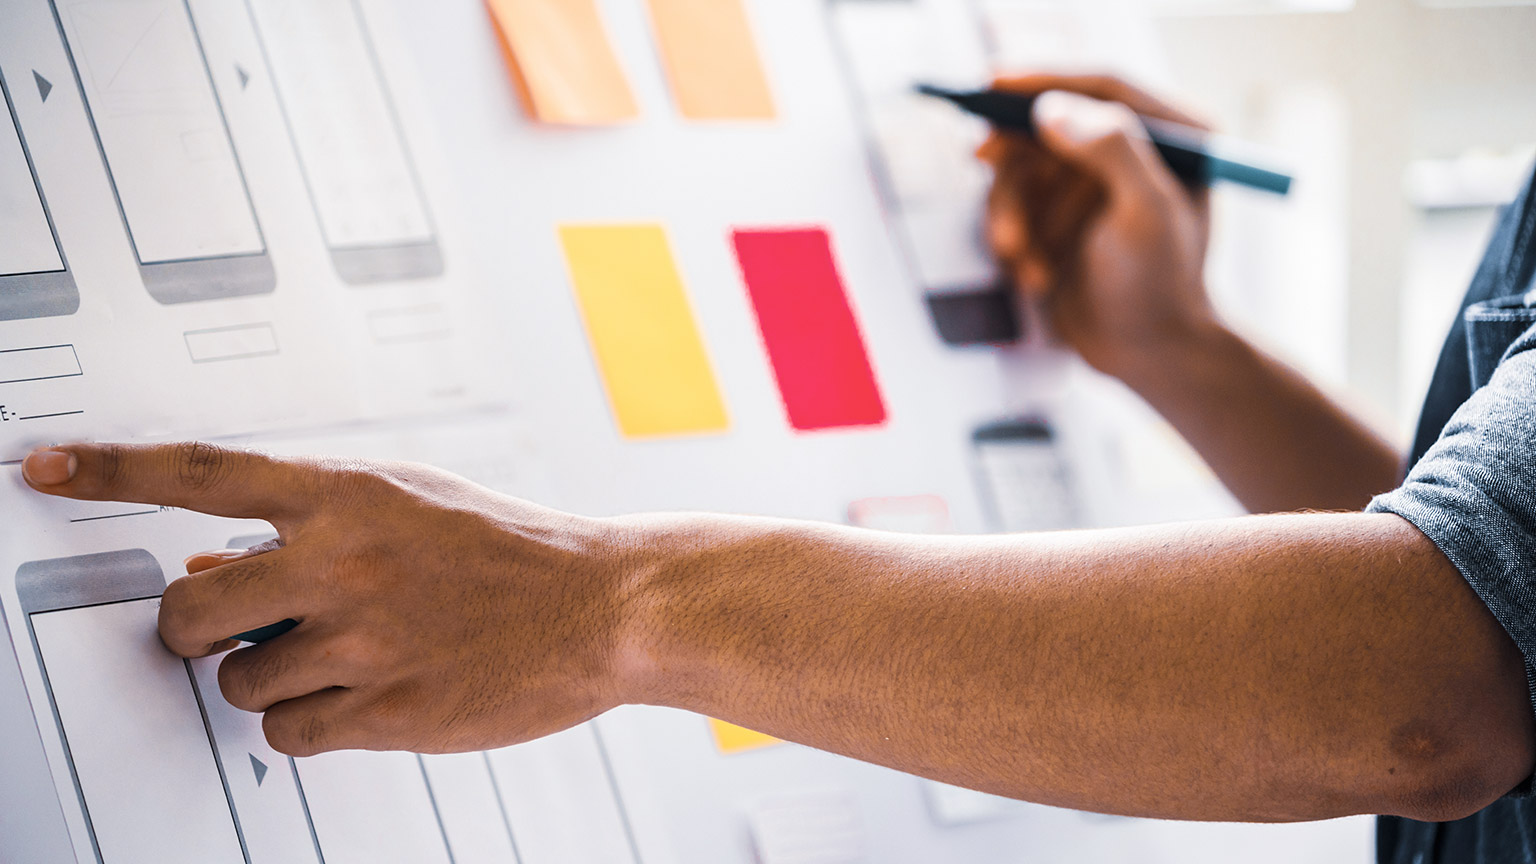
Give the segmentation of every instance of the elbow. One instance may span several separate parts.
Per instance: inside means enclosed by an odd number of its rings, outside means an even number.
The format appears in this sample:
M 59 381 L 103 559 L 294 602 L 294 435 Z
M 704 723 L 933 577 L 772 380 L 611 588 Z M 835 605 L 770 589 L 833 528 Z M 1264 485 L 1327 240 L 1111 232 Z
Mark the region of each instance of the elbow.
M 1382 815 L 1394 815 L 1424 822 L 1448 822 L 1467 818 L 1487 807 L 1509 792 L 1518 784 L 1517 780 L 1506 785 L 1494 782 L 1487 772 L 1469 773 L 1445 771 L 1427 776 L 1388 796 L 1384 807 L 1378 809 Z
M 1527 708 L 1523 716 L 1496 723 L 1487 714 L 1477 718 L 1463 717 L 1456 724 L 1445 724 L 1440 732 L 1426 732 L 1422 726 L 1393 732 L 1388 741 L 1389 760 L 1385 769 L 1386 787 L 1379 790 L 1377 813 L 1428 822 L 1449 822 L 1469 817 L 1497 801 L 1531 776 L 1536 755 L 1531 714 Z

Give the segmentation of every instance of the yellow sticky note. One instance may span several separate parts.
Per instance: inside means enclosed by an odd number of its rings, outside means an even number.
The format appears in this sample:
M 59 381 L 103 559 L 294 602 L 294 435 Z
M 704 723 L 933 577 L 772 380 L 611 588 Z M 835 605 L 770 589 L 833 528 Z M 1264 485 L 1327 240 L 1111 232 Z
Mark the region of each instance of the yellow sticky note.
M 717 746 L 723 754 L 728 755 L 759 749 L 783 743 L 780 739 L 709 717 L 709 725 Z
M 686 118 L 705 120 L 769 120 L 777 115 L 758 48 L 742 0 L 648 0 L 662 57 L 680 113 Z
M 623 435 L 633 438 L 719 432 L 729 427 L 726 409 L 663 228 L 658 225 L 562 226 L 560 236 L 579 306 L 616 421 Z
M 540 121 L 557 124 L 600 125 L 631 121 L 639 116 L 638 105 L 602 21 L 595 0 L 485 0 L 496 26 L 506 61 L 530 114 Z

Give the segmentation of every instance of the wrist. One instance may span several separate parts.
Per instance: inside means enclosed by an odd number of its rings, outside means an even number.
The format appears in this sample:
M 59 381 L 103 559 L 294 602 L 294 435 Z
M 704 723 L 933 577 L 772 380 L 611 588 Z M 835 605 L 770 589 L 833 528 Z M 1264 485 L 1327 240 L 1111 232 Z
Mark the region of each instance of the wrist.
M 667 704 L 668 681 L 676 676 L 676 660 L 669 652 L 671 627 L 667 623 L 669 612 L 676 604 L 669 599 L 687 579 L 680 575 L 686 568 L 687 549 L 698 544 L 682 539 L 690 532 L 680 523 L 685 517 L 654 515 L 635 515 L 604 520 L 609 539 L 606 556 L 612 565 L 609 579 L 618 613 L 608 666 L 611 682 L 618 704 Z
M 622 704 L 647 704 L 711 713 L 738 693 L 743 681 L 757 674 L 766 643 L 780 633 L 782 614 L 763 598 L 778 595 L 778 588 L 765 582 L 773 575 L 793 570 L 805 527 L 799 523 L 698 514 L 649 514 L 612 520 L 625 548 L 621 570 L 622 613 L 611 664 L 612 679 Z
M 1117 355 L 1113 368 L 1100 369 L 1120 380 L 1153 406 L 1161 408 L 1167 401 L 1203 389 L 1211 377 L 1235 368 L 1252 351 L 1247 342 L 1213 315 L 1190 320 L 1165 329 L 1158 337 L 1133 344 Z

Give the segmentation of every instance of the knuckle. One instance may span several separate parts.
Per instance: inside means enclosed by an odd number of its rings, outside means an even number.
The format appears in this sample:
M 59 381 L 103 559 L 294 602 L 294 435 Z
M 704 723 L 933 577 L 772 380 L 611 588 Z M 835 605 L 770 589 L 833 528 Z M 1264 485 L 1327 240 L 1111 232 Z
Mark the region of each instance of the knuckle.
M 303 757 L 314 755 L 321 751 L 305 744 L 305 735 L 300 734 L 300 726 L 306 724 L 306 718 L 296 715 L 295 711 L 276 708 L 265 712 L 262 722 L 263 732 L 270 746 L 275 750 L 288 756 Z
M 375 595 L 387 581 L 385 577 L 398 556 L 388 539 L 370 537 L 355 539 L 345 547 L 337 551 L 323 571 L 323 582 L 340 601 L 351 602 L 365 600 Z
M 256 712 L 266 707 L 256 703 L 250 684 L 247 665 L 242 660 L 243 651 L 237 651 L 226 657 L 219 667 L 217 678 L 220 690 L 227 702 L 235 707 L 248 712 Z
M 269 693 L 286 677 L 294 671 L 294 664 L 292 656 L 286 653 L 265 653 L 252 657 L 234 671 L 244 695 L 255 706 L 246 710 L 260 710 L 267 707 L 265 694 Z
M 325 715 L 326 708 L 312 704 L 307 699 L 299 702 L 284 702 L 272 707 L 262 717 L 263 730 L 269 744 L 277 751 L 293 757 L 311 756 L 338 748 L 335 733 L 337 728 Z
M 224 448 L 203 442 L 193 441 L 175 445 L 172 454 L 178 478 L 182 485 L 193 490 L 205 491 L 216 487 L 224 481 L 231 467 L 231 453 Z
M 1115 160 L 1123 159 L 1131 155 L 1133 146 L 1132 133 L 1124 124 L 1109 121 L 1109 116 L 1105 115 L 1092 136 L 1086 140 L 1083 146 L 1087 154 L 1096 161 Z
M 316 753 L 323 752 L 327 747 L 329 724 L 320 716 L 313 714 L 308 714 L 299 719 L 295 731 L 295 737 L 299 747 L 306 753 Z
M 180 614 L 183 608 L 192 601 L 192 594 L 196 592 L 193 583 L 195 576 L 187 576 L 170 582 L 165 588 L 162 595 L 161 615 L 162 619 L 168 614 Z
M 1124 154 L 1130 154 L 1147 143 L 1147 132 L 1138 117 L 1122 106 L 1112 106 L 1108 111 L 1106 117 L 1107 127 L 1106 142 Z
M 224 566 L 217 574 L 210 575 L 210 580 L 220 596 L 226 596 L 237 593 L 256 583 L 271 577 L 278 569 L 278 564 L 271 559 L 264 559 L 259 556 L 252 556 Z
M 193 588 L 188 579 L 179 579 L 169 584 L 162 595 L 158 621 L 161 636 L 168 646 L 177 651 L 189 651 L 200 647 L 199 641 L 191 637 L 199 619 L 197 605 L 193 592 Z
M 122 481 L 128 461 L 129 454 L 127 446 L 119 444 L 108 444 L 98 452 L 98 478 L 100 483 L 107 487 L 113 487 Z
M 377 502 L 382 498 L 398 491 L 397 481 L 382 465 L 362 460 L 346 460 L 333 463 L 328 467 L 329 479 L 328 498 L 347 507 L 363 506 Z

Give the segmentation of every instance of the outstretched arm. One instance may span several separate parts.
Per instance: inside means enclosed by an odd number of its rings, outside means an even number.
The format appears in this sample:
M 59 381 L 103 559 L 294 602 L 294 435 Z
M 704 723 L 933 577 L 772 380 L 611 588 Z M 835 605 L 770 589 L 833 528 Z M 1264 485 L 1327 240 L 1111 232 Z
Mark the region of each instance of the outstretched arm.
M 1162 162 L 1131 111 L 1197 126 L 1197 121 L 1117 79 L 1100 76 L 1033 75 L 999 82 L 998 87 L 1046 95 L 1036 102 L 1040 141 L 995 135 L 980 152 L 997 170 L 990 205 L 992 243 L 1027 299 L 1048 314 L 1054 332 L 1099 370 L 1123 380 L 1177 428 L 1250 511 L 1359 510 L 1376 494 L 1394 488 L 1400 478 L 1402 454 L 1296 372 L 1225 327 L 1207 300 L 1203 272 L 1209 229 L 1209 194 L 1182 186 Z
M 287 460 L 202 446 L 76 445 L 30 455 L 27 480 L 49 494 L 165 504 L 274 523 L 283 548 L 226 562 L 173 582 L 161 608 L 161 636 L 174 651 L 191 657 L 231 648 L 225 637 L 289 617 L 300 623 L 292 632 L 225 658 L 219 681 L 234 706 L 261 712 L 273 746 L 297 755 L 342 748 L 471 750 L 511 744 L 570 726 L 622 703 L 652 703 L 704 712 L 775 735 L 916 773 L 1030 800 L 1113 812 L 1193 819 L 1290 820 L 1375 812 L 1444 820 L 1476 811 L 1531 774 L 1534 729 L 1519 651 L 1443 555 L 1408 523 L 1393 515 L 1293 515 L 1120 531 L 987 537 L 918 537 L 799 522 L 692 515 L 586 519 L 536 507 L 423 466 Z
M 1437 819 L 1472 812 L 1520 783 L 1531 767 L 1530 713 L 1520 654 L 1436 548 L 1398 517 L 1355 514 L 1269 517 L 1159 528 L 987 538 L 908 538 L 793 523 L 678 517 L 641 521 L 654 567 L 638 595 L 621 676 L 642 700 L 703 712 L 828 750 L 1012 797 L 1077 808 L 1165 818 L 1258 821 L 1315 819 L 1355 813 L 1395 813 Z

